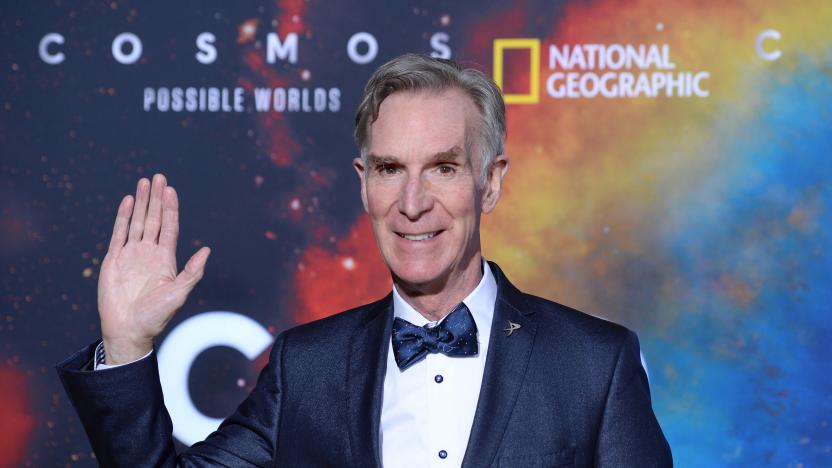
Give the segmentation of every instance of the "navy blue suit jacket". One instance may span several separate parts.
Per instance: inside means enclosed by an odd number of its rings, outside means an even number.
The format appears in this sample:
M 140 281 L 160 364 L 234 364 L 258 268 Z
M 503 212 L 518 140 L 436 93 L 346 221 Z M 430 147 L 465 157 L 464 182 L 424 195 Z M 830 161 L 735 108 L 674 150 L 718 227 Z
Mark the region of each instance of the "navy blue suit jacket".
M 277 336 L 268 362 L 251 394 L 215 433 L 178 456 L 174 451 L 170 418 L 164 406 L 155 355 L 135 363 L 102 371 L 90 371 L 95 343 L 58 365 L 57 371 L 83 423 L 99 461 L 106 466 L 281 466 L 348 466 L 365 467 L 380 466 L 379 426 L 383 387 L 392 322 L 392 302 L 390 294 L 382 300 L 286 331 Z M 568 466 L 663 467 L 672 465 L 670 449 L 652 410 L 647 379 L 640 362 L 638 338 L 626 328 L 524 293 L 514 287 L 495 264 L 491 263 L 498 287 L 491 337 L 480 395 L 463 467 L 535 467 Z M 509 336 L 504 330 L 510 321 L 522 326 Z

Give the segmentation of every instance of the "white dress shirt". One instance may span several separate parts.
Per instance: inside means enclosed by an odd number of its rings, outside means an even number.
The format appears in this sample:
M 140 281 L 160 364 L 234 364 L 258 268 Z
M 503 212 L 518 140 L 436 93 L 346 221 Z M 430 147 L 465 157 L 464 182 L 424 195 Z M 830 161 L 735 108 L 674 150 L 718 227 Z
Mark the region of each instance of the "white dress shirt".
M 103 341 L 101 341 L 96 348 L 94 362 L 94 370 L 101 370 L 113 368 L 137 362 L 148 357 L 153 353 L 152 349 L 142 357 L 133 361 L 127 363 L 115 364 L 106 364 L 103 358 L 104 354 Z
M 397 367 L 392 348 L 392 338 L 388 353 L 380 425 L 380 442 L 382 463 L 385 468 L 424 467 L 459 467 L 462 462 L 472 427 L 482 381 L 497 293 L 497 285 L 487 262 L 483 261 L 483 277 L 477 287 L 462 301 L 470 310 L 477 326 L 478 354 L 470 357 L 450 357 L 440 353 L 430 353 L 422 360 L 402 371 Z M 441 321 L 430 322 L 404 300 L 393 286 L 393 312 L 395 317 L 399 317 L 417 326 L 438 325 Z

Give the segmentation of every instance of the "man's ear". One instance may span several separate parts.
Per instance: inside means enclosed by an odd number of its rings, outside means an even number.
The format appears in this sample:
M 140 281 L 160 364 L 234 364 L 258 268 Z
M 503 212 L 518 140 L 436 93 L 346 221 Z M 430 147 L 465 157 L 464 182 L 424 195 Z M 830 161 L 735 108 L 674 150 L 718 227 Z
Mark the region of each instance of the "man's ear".
M 510 159 L 506 154 L 498 154 L 495 158 L 490 167 L 485 169 L 488 171 L 484 188 L 482 192 L 482 213 L 490 213 L 496 206 L 501 194 L 503 179 L 508 171 Z
M 369 212 L 368 207 L 367 195 L 366 190 L 366 169 L 363 161 L 361 157 L 356 157 L 353 161 L 354 167 L 359 177 L 360 181 L 360 191 L 363 205 L 366 212 Z

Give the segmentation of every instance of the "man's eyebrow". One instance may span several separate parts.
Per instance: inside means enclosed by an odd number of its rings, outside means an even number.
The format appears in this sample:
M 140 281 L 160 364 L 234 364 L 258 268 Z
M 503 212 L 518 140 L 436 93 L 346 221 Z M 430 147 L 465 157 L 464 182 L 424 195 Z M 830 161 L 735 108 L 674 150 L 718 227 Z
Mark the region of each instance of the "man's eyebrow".
M 463 152 L 461 148 L 457 146 L 454 146 L 449 149 L 435 154 L 430 158 L 433 163 L 446 162 L 453 162 L 458 160 L 462 156 Z M 399 158 L 389 155 L 379 155 L 371 153 L 367 157 L 367 161 L 369 166 L 388 165 L 400 164 Z
M 452 162 L 456 161 L 461 157 L 463 153 L 462 149 L 457 146 L 455 146 L 443 152 L 436 153 L 432 158 L 433 162 Z
M 372 154 L 372 153 L 367 156 L 368 165 L 373 166 L 394 164 L 398 164 L 398 160 L 395 156 L 380 155 Z

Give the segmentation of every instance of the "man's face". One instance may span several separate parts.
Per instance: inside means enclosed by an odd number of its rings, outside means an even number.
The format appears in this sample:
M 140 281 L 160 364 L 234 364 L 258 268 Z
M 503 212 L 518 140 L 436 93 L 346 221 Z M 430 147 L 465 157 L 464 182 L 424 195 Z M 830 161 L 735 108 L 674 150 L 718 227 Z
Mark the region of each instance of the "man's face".
M 481 168 L 475 133 L 478 124 L 478 111 L 469 97 L 457 90 L 439 92 L 398 92 L 387 97 L 380 106 L 378 118 L 371 126 L 367 168 L 359 158 L 354 162 L 362 182 L 362 199 L 371 219 L 374 232 L 383 258 L 396 280 L 418 289 L 433 290 L 453 287 L 454 278 L 470 274 L 473 268 L 479 271 L 480 253 L 479 225 L 481 213 L 491 211 L 499 197 L 500 181 L 507 165 L 507 159 L 502 154 L 497 158 L 498 174 L 489 178 L 484 188 L 478 189 L 477 183 Z

